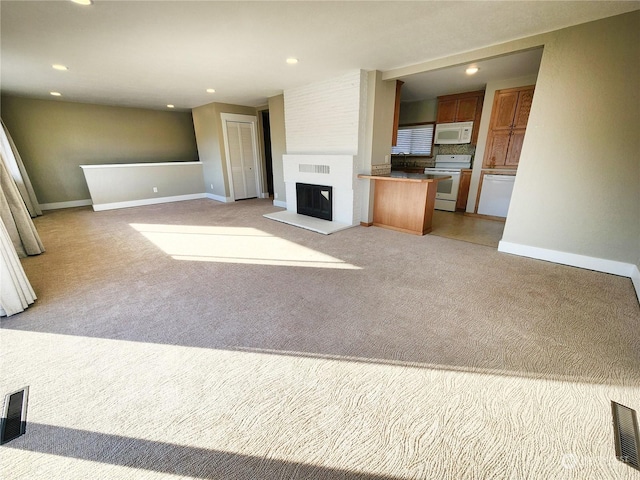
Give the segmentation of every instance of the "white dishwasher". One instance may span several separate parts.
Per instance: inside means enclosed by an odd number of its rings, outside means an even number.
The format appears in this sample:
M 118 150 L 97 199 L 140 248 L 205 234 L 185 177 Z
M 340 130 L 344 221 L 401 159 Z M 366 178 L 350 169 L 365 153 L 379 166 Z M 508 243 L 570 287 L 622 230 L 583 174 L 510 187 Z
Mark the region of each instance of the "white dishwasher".
M 483 178 L 479 203 L 477 213 L 487 215 L 506 217 L 510 202 L 515 179 L 515 175 L 499 175 L 485 174 Z

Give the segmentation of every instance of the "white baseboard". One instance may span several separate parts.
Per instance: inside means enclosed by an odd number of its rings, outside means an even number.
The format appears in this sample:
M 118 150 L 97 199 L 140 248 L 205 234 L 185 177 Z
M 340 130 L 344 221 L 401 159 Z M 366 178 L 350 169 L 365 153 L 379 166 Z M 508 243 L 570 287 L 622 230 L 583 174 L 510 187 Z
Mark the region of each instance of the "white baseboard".
M 286 201 L 278 200 L 273 200 L 273 205 L 277 207 L 286 208 L 287 208 L 287 204 Z
M 44 203 L 38 204 L 42 210 L 52 210 L 84 206 L 88 206 L 92 205 L 92 199 L 83 199 L 85 200 L 68 201 L 64 202 Z
M 181 201 L 205 198 L 205 193 L 198 193 L 196 194 L 188 194 L 175 196 L 144 199 L 129 201 L 99 204 L 94 204 L 93 207 L 94 211 L 102 211 L 106 210 L 126 208 L 149 205 Z
M 577 267 L 621 276 L 628 277 L 632 280 L 636 293 L 640 300 L 640 272 L 637 266 L 634 264 L 599 258 L 542 248 L 529 246 L 510 242 L 499 241 L 498 251 L 511 254 Z
M 231 197 L 226 197 L 209 193 L 206 193 L 205 196 L 210 199 L 225 203 L 229 203 L 234 201 Z
M 631 279 L 633 284 L 639 301 L 640 301 L 640 270 L 639 266 L 635 265 L 634 264 L 632 270 Z

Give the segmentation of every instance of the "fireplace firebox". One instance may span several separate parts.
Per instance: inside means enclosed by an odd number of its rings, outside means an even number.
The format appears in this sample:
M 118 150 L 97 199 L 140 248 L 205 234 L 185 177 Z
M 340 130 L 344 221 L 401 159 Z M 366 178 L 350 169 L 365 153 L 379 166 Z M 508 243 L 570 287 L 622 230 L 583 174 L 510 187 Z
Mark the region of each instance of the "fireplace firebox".
M 319 185 L 300 183 L 296 183 L 297 214 L 306 215 L 330 221 L 332 221 L 332 187 Z

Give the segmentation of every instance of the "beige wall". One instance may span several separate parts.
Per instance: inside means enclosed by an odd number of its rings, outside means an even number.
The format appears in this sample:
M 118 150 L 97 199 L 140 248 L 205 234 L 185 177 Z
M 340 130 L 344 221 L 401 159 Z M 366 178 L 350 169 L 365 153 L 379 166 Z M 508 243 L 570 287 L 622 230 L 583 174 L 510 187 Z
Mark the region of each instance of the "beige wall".
M 364 148 L 365 155 L 364 162 L 364 168 L 379 164 L 389 163 L 388 157 L 391 151 L 395 102 L 396 81 L 382 81 L 382 73 L 378 71 L 368 72 L 368 86 L 367 91 L 369 104 L 367 108 L 367 120 L 370 124 L 365 137 Z
M 158 163 L 93 166 L 84 166 L 83 170 L 95 209 L 124 202 L 131 203 L 136 203 L 141 200 L 158 200 L 170 198 L 174 200 L 187 197 L 191 198 L 204 193 L 202 169 L 202 163 L 186 162 L 164 162 Z
M 503 241 L 539 248 L 622 262 L 637 263 L 640 256 L 640 127 L 640 67 L 640 12 L 635 12 L 550 33 L 546 41 L 530 116 Z
M 229 190 L 224 141 L 223 127 L 220 114 L 225 113 L 257 116 L 256 108 L 236 105 L 217 103 L 212 103 L 192 109 L 192 113 L 198 152 L 200 160 L 203 164 L 203 173 L 206 192 L 227 199 L 229 195 Z
M 192 109 L 192 114 L 199 158 L 203 165 L 203 173 L 205 188 L 205 192 L 227 198 L 228 194 L 224 173 L 221 147 L 224 149 L 222 134 L 218 135 L 218 126 L 220 122 L 219 116 L 216 111 L 214 103 Z
M 286 138 L 284 112 L 284 94 L 269 98 L 268 104 L 271 133 L 272 161 L 273 177 L 274 199 L 277 205 L 286 206 L 286 193 L 283 170 L 283 156 L 286 152 Z
M 171 161 L 198 161 L 193 125 L 190 113 L 107 106 L 7 96 L 3 96 L 0 105 L 2 117 L 8 128 L 22 157 L 40 203 L 53 203 L 85 200 L 91 198 L 79 164 L 158 162 Z
M 362 158 L 363 166 L 360 173 L 371 174 L 371 165 L 390 163 L 390 159 L 395 103 L 396 81 L 382 81 L 382 71 L 369 71 L 367 79 L 368 83 L 367 87 L 366 130 L 362 148 L 363 152 Z M 373 220 L 373 195 L 375 183 L 369 180 L 359 180 L 361 200 L 360 221 L 367 223 Z

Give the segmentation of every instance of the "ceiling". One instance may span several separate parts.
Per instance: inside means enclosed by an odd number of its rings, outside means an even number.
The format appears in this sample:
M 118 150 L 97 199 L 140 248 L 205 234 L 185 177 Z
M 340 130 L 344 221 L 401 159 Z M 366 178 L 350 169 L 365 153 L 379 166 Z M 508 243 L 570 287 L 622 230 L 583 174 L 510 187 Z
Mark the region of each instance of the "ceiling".
M 59 91 L 61 100 L 160 109 L 171 103 L 180 111 L 213 102 L 258 106 L 286 89 L 339 76 L 355 69 L 386 71 L 639 9 L 639 1 L 511 1 L 503 2 L 481 1 L 386 1 L 358 2 L 299 1 L 289 2 L 265 1 L 142 1 L 94 0 L 94 4 L 86 7 L 67 1 L 0 1 L 0 42 L 1 91 L 8 94 L 53 99 L 48 92 Z M 440 94 L 479 88 L 498 70 L 503 77 L 524 75 L 527 67 L 535 69 L 537 51 L 479 62 L 481 70 L 471 81 L 450 68 L 405 78 L 404 100 L 432 97 Z M 69 71 L 55 71 L 51 64 L 65 64 Z M 285 61 L 289 57 L 299 58 L 299 64 L 289 66 Z M 459 84 L 452 74 L 456 73 L 470 84 Z M 207 88 L 214 88 L 216 93 L 206 93 Z
M 401 90 L 401 99 L 408 102 L 435 98 L 440 95 L 473 91 L 484 89 L 488 82 L 504 79 L 514 78 L 537 74 L 541 61 L 543 49 L 537 48 L 511 54 L 435 70 L 412 75 L 401 79 L 404 83 Z M 473 65 L 478 68 L 478 72 L 472 75 L 465 75 L 466 68 Z

